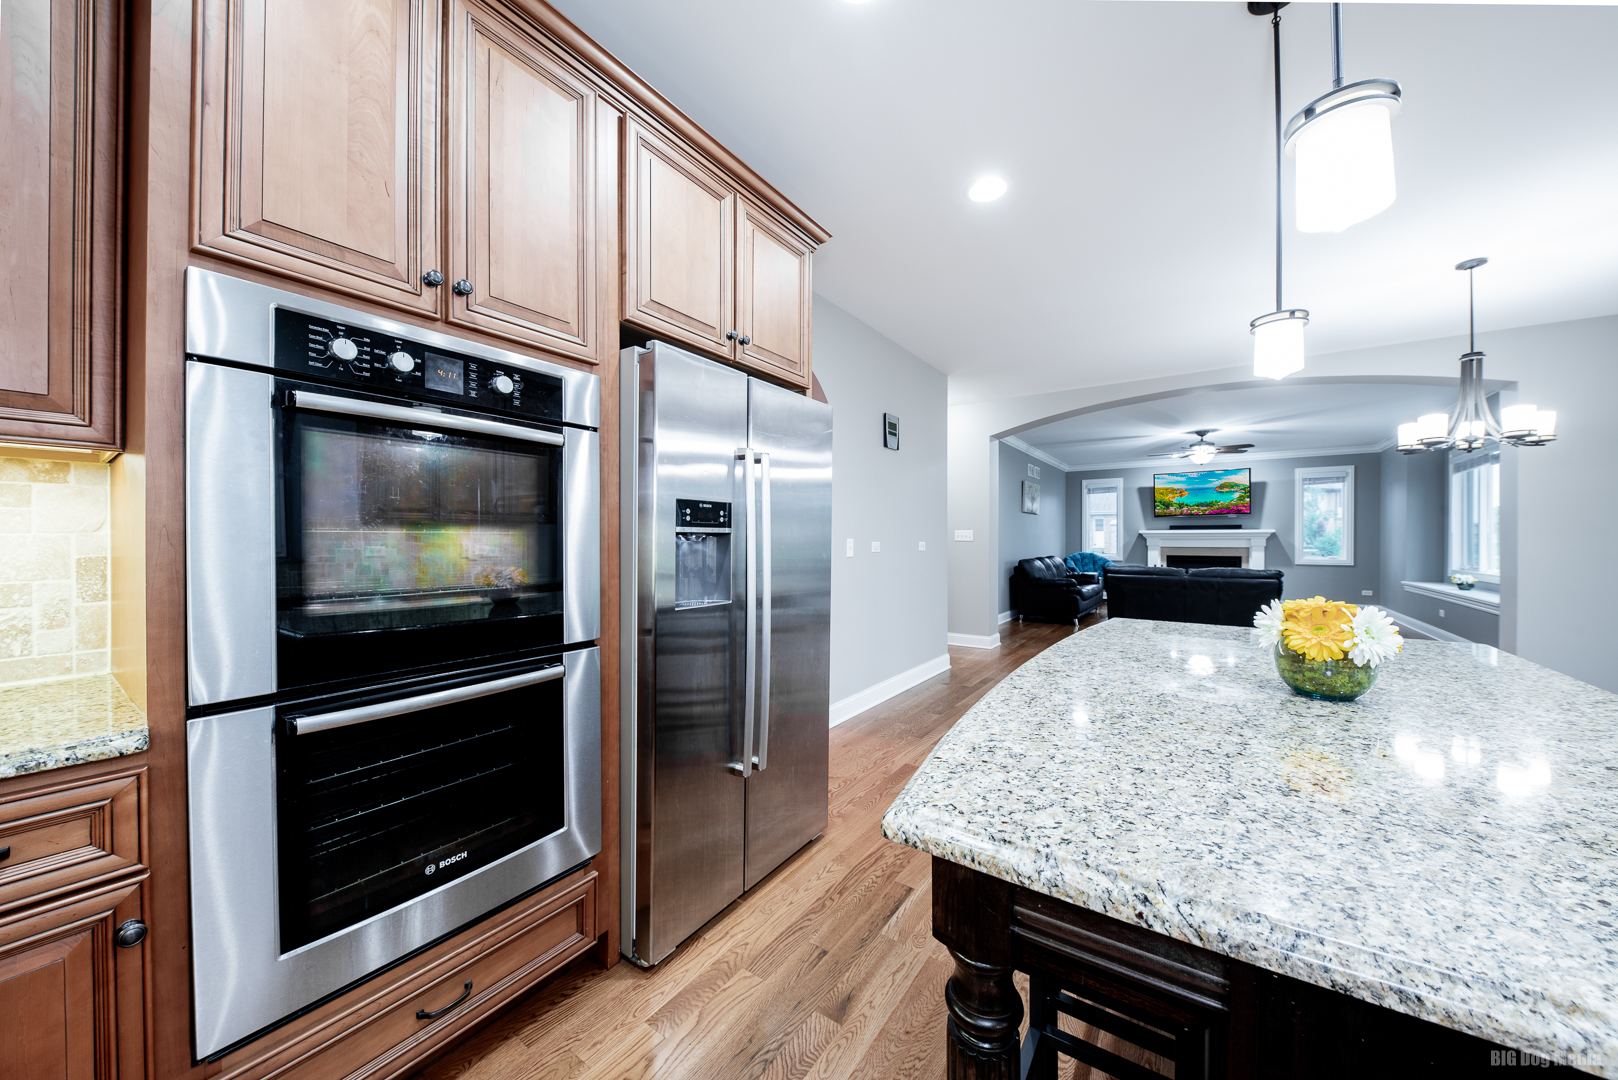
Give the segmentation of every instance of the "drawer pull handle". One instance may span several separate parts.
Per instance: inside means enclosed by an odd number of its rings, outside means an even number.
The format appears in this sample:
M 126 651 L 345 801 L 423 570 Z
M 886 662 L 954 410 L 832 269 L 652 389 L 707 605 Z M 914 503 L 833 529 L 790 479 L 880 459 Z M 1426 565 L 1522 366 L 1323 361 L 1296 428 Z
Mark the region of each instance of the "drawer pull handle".
M 5 846 L 0 848 L 0 862 L 10 857 L 10 846 Z
M 447 1005 L 437 1010 L 430 1012 L 418 1009 L 415 1017 L 419 1020 L 432 1020 L 452 1010 L 469 998 L 471 994 L 473 985 L 472 981 L 468 980 L 464 985 L 462 994 Z
M 148 933 L 148 926 L 137 919 L 130 919 L 120 924 L 116 929 L 114 934 L 115 944 L 121 948 L 132 948 L 144 941 Z

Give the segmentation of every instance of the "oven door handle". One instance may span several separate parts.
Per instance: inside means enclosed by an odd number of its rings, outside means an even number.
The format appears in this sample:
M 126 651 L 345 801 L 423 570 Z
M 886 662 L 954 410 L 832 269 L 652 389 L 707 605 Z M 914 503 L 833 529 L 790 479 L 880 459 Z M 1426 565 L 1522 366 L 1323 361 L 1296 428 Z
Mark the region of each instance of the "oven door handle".
M 413 427 L 442 428 L 560 446 L 565 442 L 563 434 L 479 418 L 439 412 L 425 408 L 402 406 L 294 389 L 289 395 L 293 407 L 316 411 L 398 421 Z
M 289 717 L 293 734 L 301 735 L 319 732 L 461 702 L 552 681 L 563 677 L 565 669 L 562 664 L 555 664 L 532 672 L 401 699 L 326 713 Z

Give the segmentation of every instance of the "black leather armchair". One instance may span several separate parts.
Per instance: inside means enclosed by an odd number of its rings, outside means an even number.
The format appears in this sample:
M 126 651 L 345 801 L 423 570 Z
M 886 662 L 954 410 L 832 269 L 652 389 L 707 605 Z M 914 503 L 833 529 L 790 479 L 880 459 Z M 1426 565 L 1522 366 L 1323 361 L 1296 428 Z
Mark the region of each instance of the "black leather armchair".
M 1263 605 L 1282 596 L 1282 571 L 1239 568 L 1204 568 L 1185 570 L 1181 568 L 1116 565 L 1106 568 L 1106 585 L 1110 618 L 1129 618 L 1239 626 L 1250 626 L 1254 616 Z
M 1049 556 L 1022 560 L 1017 563 L 1010 578 L 1011 606 L 1024 618 L 1054 620 L 1072 622 L 1096 607 L 1103 601 L 1102 585 L 1094 574 L 1072 574 L 1060 557 Z

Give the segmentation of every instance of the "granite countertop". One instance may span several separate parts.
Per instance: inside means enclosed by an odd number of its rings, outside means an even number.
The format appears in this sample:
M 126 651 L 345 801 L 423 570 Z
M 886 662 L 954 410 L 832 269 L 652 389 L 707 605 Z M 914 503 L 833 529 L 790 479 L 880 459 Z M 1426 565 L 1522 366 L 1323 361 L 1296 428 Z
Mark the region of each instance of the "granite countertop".
M 139 752 L 148 748 L 147 721 L 111 675 L 100 674 L 0 688 L 0 779 Z
M 1618 713 L 1618 696 L 1486 646 L 1419 640 L 1379 668 L 1378 684 L 1356 703 L 1318 702 L 1295 695 L 1278 679 L 1269 651 L 1245 628 L 1113 619 L 1061 641 L 1013 672 L 966 714 L 937 746 L 883 818 L 883 835 L 939 857 L 1245 962 L 1602 1075 L 1618 1078 Z

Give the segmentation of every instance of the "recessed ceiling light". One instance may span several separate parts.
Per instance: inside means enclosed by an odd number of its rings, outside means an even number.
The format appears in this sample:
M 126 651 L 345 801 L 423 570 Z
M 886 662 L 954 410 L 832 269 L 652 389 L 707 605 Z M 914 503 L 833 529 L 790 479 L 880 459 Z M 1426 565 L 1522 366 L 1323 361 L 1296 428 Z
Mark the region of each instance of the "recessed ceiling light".
M 1000 177 L 991 175 L 979 179 L 970 187 L 967 194 L 972 201 L 987 202 L 1000 198 L 1007 191 L 1007 183 Z

